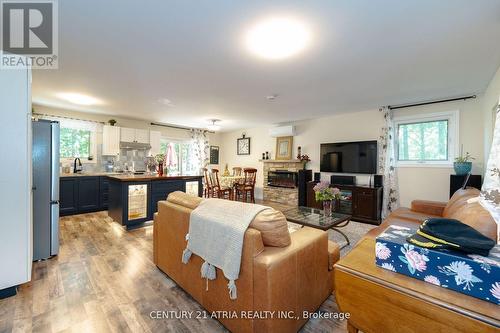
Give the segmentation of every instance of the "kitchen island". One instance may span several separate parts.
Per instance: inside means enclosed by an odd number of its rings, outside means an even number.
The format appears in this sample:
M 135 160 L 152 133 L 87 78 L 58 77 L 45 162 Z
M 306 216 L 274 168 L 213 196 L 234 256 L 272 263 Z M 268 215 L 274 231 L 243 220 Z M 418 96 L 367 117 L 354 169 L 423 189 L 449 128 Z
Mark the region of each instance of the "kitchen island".
M 108 215 L 115 221 L 123 225 L 128 229 L 139 227 L 152 220 L 155 212 L 157 212 L 157 203 L 161 200 L 166 200 L 169 193 L 176 191 L 181 191 L 202 197 L 202 180 L 203 176 L 168 176 L 123 174 L 121 175 L 112 175 L 108 176 L 109 184 Z

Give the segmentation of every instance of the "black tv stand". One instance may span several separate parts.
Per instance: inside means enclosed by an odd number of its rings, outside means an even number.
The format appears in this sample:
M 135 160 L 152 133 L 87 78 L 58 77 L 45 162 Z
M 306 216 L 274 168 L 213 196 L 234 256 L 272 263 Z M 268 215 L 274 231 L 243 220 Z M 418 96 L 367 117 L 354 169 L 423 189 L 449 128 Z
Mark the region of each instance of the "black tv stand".
M 339 200 L 336 207 L 336 211 L 338 212 L 352 215 L 352 220 L 355 221 L 378 225 L 381 223 L 382 198 L 383 192 L 383 188 L 381 187 L 350 185 L 331 185 L 329 186 L 339 188 L 347 198 L 344 200 Z M 313 187 L 319 182 L 315 181 L 311 181 L 307 183 L 307 199 L 306 206 L 314 208 L 322 209 L 322 203 L 316 201 Z

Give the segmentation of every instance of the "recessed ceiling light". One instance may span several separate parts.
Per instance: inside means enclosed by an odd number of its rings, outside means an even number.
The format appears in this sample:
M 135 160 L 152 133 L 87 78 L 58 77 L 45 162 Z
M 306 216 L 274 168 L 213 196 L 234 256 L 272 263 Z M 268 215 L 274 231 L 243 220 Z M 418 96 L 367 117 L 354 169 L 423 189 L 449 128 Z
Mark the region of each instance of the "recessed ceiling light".
M 301 22 L 293 18 L 277 17 L 264 20 L 258 23 L 249 30 L 246 34 L 246 46 L 250 51 L 260 57 L 273 60 L 288 58 L 299 53 L 309 45 L 311 37 L 309 29 Z
M 266 99 L 270 101 L 275 100 L 278 96 L 278 94 L 274 94 L 266 96 Z
M 92 105 L 99 104 L 103 103 L 100 100 L 90 96 L 82 94 L 76 93 L 60 93 L 56 96 L 67 101 L 74 104 L 83 105 L 88 105 L 86 106 Z
M 211 119 L 211 124 L 207 126 L 207 129 L 211 131 L 216 131 L 220 130 L 221 127 L 215 123 L 221 121 L 218 119 Z

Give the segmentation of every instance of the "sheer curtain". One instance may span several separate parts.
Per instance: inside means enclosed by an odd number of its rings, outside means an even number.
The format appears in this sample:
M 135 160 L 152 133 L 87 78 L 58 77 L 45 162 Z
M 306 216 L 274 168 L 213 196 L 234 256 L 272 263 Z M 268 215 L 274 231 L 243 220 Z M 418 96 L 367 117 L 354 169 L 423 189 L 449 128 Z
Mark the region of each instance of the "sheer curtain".
M 192 157 L 194 162 L 197 167 L 199 174 L 201 174 L 201 169 L 207 167 L 209 163 L 209 141 L 207 131 L 204 130 L 192 129 L 191 134 L 192 143 L 194 148 L 194 153 Z
M 480 204 L 488 210 L 495 220 L 497 224 L 497 243 L 500 243 L 500 104 L 497 108 L 494 133 L 493 135 L 493 139 L 485 173 L 485 177 L 482 188 L 480 200 Z
M 378 170 L 379 174 L 383 175 L 383 195 L 382 218 L 384 218 L 392 211 L 399 207 L 399 188 L 396 167 L 395 136 L 395 132 L 393 118 L 393 111 L 386 107 L 382 107 L 380 111 L 383 115 L 385 123 L 381 130 L 381 134 L 378 143 L 379 158 L 378 165 Z

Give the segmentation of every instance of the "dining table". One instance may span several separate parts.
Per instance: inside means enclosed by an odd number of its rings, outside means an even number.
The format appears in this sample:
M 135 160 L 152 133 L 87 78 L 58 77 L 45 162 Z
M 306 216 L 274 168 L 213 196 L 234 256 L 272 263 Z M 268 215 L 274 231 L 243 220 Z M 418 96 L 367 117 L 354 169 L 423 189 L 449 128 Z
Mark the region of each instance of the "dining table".
M 242 182 L 245 178 L 246 177 L 242 175 L 240 176 L 230 175 L 228 176 L 220 176 L 219 180 L 221 188 L 232 188 L 238 183 Z

